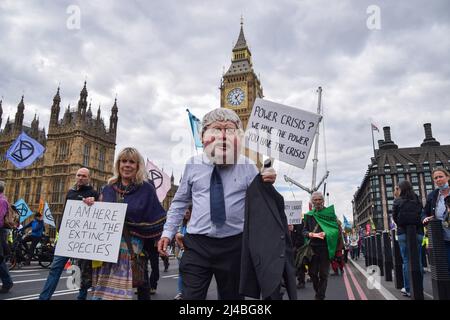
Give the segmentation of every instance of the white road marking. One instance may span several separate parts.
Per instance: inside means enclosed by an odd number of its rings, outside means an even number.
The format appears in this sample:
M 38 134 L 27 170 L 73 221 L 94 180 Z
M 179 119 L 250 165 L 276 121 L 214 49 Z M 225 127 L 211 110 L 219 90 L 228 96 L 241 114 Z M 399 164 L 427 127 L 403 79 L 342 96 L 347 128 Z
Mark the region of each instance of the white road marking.
M 398 298 L 397 298 L 385 288 L 380 284 L 380 289 L 378 289 L 383 296 L 386 300 L 398 300 Z M 368 279 L 369 276 L 367 274 L 365 270 L 351 259 L 348 259 L 361 273 L 364 277 Z
M 9 270 L 9 272 L 14 274 L 15 273 L 20 273 L 31 272 L 42 271 L 46 269 L 22 269 L 20 270 Z
M 14 284 L 25 283 L 36 282 L 45 281 L 48 279 L 46 278 L 42 278 L 38 279 L 26 280 L 18 281 L 14 281 Z M 68 276 L 66 277 L 60 277 L 60 279 L 65 279 L 70 277 Z
M 13 280 L 14 279 L 18 277 L 26 277 L 30 276 L 41 275 L 38 273 L 33 273 L 29 274 L 26 274 L 12 275 Z
M 39 294 L 34 294 L 30 295 L 22 296 L 10 298 L 4 300 L 30 300 L 37 299 L 39 296 Z M 53 295 L 54 296 L 56 296 L 66 294 L 71 294 L 76 293 L 80 290 L 76 289 L 67 289 L 65 290 L 55 291 Z

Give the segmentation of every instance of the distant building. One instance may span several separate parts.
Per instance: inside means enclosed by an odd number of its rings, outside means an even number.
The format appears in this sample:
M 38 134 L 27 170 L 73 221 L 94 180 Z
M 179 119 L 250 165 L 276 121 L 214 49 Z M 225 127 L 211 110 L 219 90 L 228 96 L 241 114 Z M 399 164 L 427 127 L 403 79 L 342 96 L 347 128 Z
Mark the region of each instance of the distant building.
M 94 188 L 98 190 L 103 186 L 112 175 L 116 142 L 118 115 L 117 99 L 112 107 L 108 129 L 106 127 L 99 107 L 95 117 L 92 113 L 91 106 L 87 101 L 88 93 L 85 81 L 77 106 L 72 110 L 69 105 L 65 110 L 61 110 L 61 99 L 59 87 L 53 99 L 53 103 L 50 109 L 50 120 L 48 126 L 48 134 L 39 125 L 39 119 L 35 116 L 30 127 L 23 123 L 25 108 L 24 96 L 17 106 L 17 111 L 13 121 L 7 120 L 4 127 L 0 132 L 0 180 L 6 181 L 5 195 L 12 204 L 22 197 L 34 212 L 38 209 L 40 198 L 48 203 L 58 227 L 61 220 L 66 194 L 75 181 L 75 172 L 82 167 L 90 168 L 91 175 L 91 182 Z M 15 138 L 23 131 L 46 147 L 44 155 L 30 166 L 20 170 L 15 168 L 13 164 L 4 157 Z M 3 114 L 2 101 L 0 101 L 0 127 Z M 65 113 L 60 120 L 61 111 Z
M 390 127 L 384 127 L 384 140 L 378 140 L 379 149 L 375 150 L 375 157 L 371 158 L 371 162 L 360 186 L 353 197 L 353 217 L 356 225 L 365 227 L 371 216 L 378 230 L 389 230 L 390 221 L 394 196 L 394 187 L 401 181 L 406 179 L 411 182 L 414 190 L 425 204 L 427 194 L 435 189 L 431 175 L 432 170 L 438 167 L 450 169 L 450 145 L 442 145 L 432 136 L 431 123 L 424 123 L 425 137 L 420 147 L 400 148 L 392 141 Z
M 241 27 L 237 42 L 232 50 L 232 55 L 231 64 L 227 72 L 222 76 L 220 88 L 220 95 L 221 107 L 235 111 L 241 120 L 245 131 L 253 106 L 255 98 L 263 98 L 263 89 L 260 81 L 253 68 L 252 55 L 244 35 L 243 24 L 241 20 Z M 261 155 L 247 148 L 244 153 L 257 164 L 261 168 Z

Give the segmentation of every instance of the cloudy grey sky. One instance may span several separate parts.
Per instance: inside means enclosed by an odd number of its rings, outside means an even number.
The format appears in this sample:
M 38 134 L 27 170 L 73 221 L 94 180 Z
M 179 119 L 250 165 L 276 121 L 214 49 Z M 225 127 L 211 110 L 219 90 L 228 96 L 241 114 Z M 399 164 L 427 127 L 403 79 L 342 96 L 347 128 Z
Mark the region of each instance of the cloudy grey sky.
M 370 123 L 375 123 L 380 128 L 390 125 L 393 139 L 400 147 L 418 146 L 423 140 L 423 123 L 432 122 L 434 136 L 443 144 L 448 144 L 450 109 L 450 4 L 447 0 L 415 1 L 289 1 L 173 1 L 31 1 L 1 0 L 0 5 L 0 94 L 3 98 L 3 126 L 8 115 L 13 118 L 21 95 L 25 93 L 25 122 L 30 122 L 37 111 L 41 125 L 48 127 L 51 102 L 60 82 L 62 107 L 75 106 L 85 78 L 95 115 L 99 103 L 107 124 L 116 92 L 118 96 L 119 116 L 117 150 L 129 145 L 138 147 L 144 155 L 179 179 L 188 154 L 183 149 L 193 152 L 186 112 L 187 106 L 198 118 L 221 103 L 218 88 L 223 69 L 230 65 L 231 50 L 238 37 L 240 18 L 243 14 L 245 35 L 253 55 L 254 68 L 261 78 L 266 99 L 312 111 L 317 109 L 316 87 L 323 86 L 327 167 L 331 172 L 328 182 L 329 202 L 336 205 L 338 216 L 352 217 L 351 199 L 366 170 L 372 151 Z M 288 200 L 307 200 L 306 194 L 294 186 L 290 189 L 281 176 L 285 174 L 309 186 L 311 182 L 311 163 L 303 170 L 280 164 L 277 168 L 279 176 L 277 187 Z M 320 140 L 319 178 L 325 173 L 324 141 Z M 370 5 L 378 6 L 381 20 L 374 21 L 374 11 L 366 12 Z M 73 6 L 80 11 L 80 29 L 74 23 Z

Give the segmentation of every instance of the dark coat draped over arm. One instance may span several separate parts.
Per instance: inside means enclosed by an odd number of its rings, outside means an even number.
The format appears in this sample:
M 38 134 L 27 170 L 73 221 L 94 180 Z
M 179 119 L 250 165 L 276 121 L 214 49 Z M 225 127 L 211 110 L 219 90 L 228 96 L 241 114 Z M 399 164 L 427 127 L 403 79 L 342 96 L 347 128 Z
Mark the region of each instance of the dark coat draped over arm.
M 258 299 L 262 296 L 263 299 L 271 296 L 280 284 L 283 277 L 289 298 L 293 300 L 297 299 L 294 260 L 292 245 L 287 226 L 287 219 L 284 210 L 284 199 L 275 189 L 272 184 L 263 182 L 260 175 L 257 175 L 247 190 L 246 199 L 241 266 L 240 285 L 240 294 Z

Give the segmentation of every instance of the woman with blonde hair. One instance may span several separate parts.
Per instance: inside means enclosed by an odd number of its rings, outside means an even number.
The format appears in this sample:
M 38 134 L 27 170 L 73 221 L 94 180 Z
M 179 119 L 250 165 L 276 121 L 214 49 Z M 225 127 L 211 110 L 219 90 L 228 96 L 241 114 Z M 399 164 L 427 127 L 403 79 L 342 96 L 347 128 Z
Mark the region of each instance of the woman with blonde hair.
M 131 300 L 133 296 L 132 254 L 141 255 L 145 239 L 155 240 L 160 237 L 166 217 L 166 213 L 159 202 L 154 185 L 149 182 L 143 158 L 139 152 L 134 148 L 127 147 L 118 154 L 114 167 L 114 175 L 103 189 L 99 200 L 106 202 L 118 202 L 127 203 L 125 222 L 117 263 L 104 263 L 94 266 L 93 275 L 93 300 Z M 84 200 L 88 204 L 92 205 L 93 201 Z

